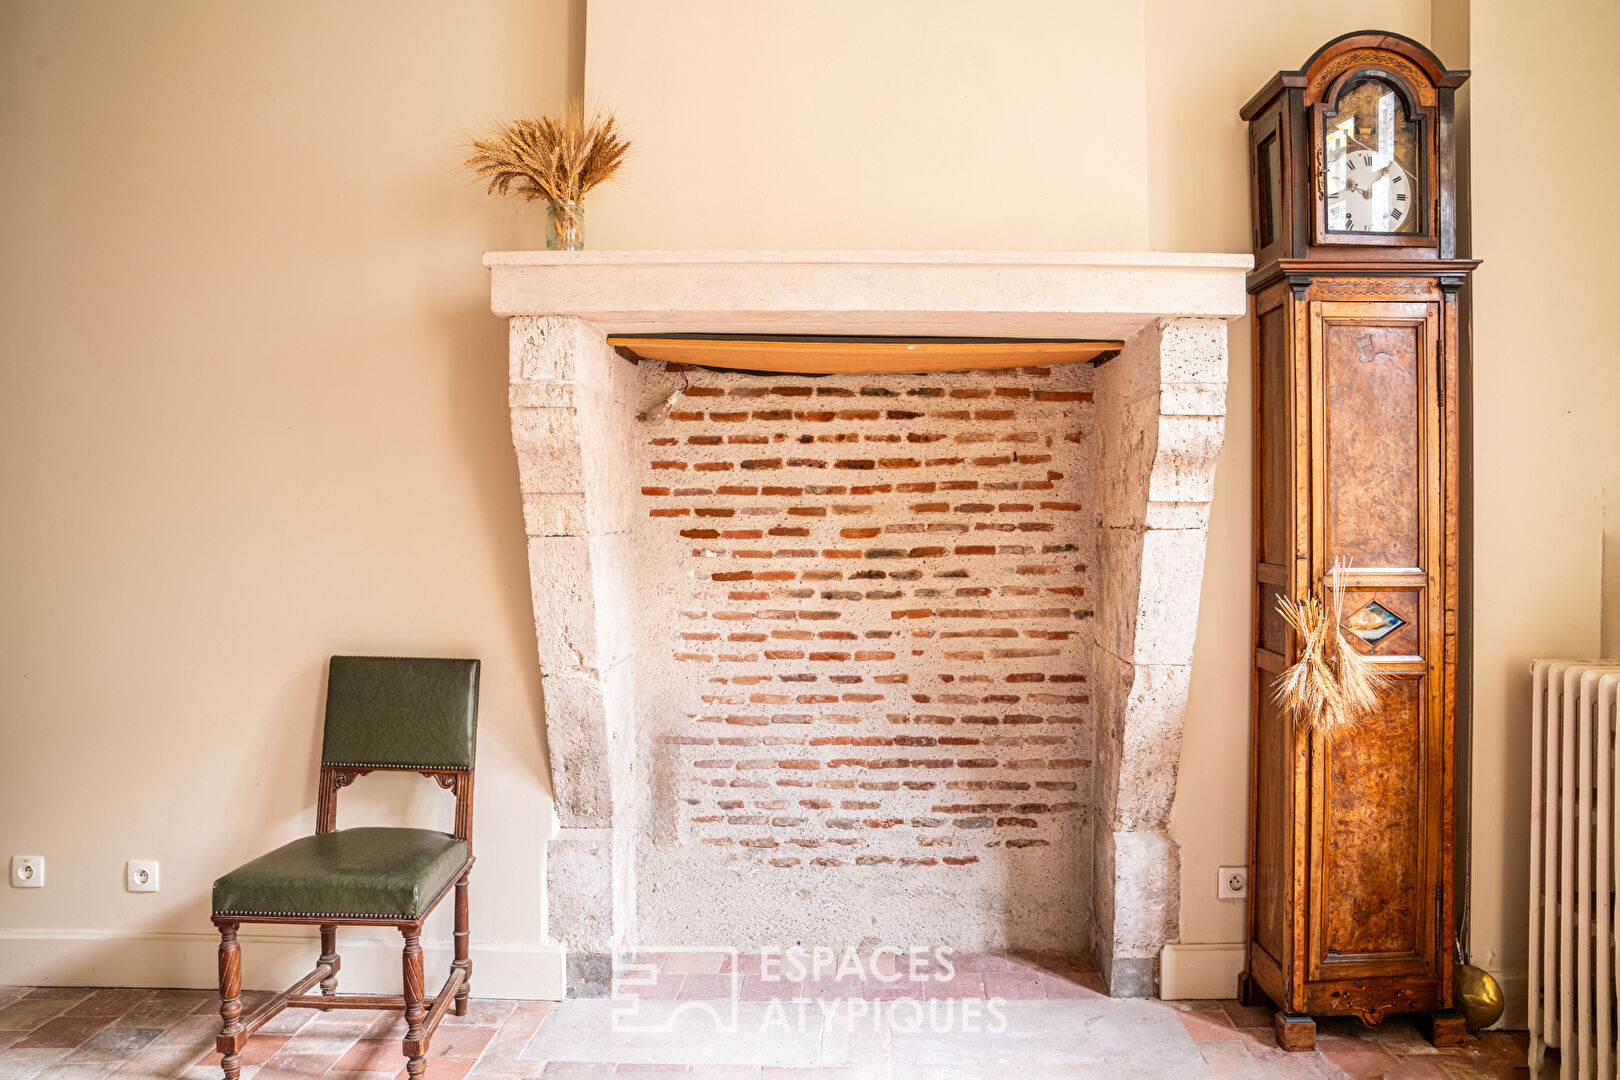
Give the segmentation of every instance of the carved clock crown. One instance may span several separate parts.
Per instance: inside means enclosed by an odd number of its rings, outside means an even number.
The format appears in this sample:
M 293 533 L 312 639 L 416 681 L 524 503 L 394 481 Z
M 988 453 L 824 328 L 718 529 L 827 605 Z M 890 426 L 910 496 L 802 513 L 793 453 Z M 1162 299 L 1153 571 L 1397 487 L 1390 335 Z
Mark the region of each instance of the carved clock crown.
M 1258 278 L 1277 261 L 1314 260 L 1325 262 L 1453 259 L 1456 251 L 1456 167 L 1453 123 L 1455 90 L 1468 78 L 1468 72 L 1448 70 L 1428 48 L 1405 36 L 1377 31 L 1357 31 L 1332 40 L 1316 51 L 1299 70 L 1278 72 L 1241 110 L 1249 125 L 1252 231 Z

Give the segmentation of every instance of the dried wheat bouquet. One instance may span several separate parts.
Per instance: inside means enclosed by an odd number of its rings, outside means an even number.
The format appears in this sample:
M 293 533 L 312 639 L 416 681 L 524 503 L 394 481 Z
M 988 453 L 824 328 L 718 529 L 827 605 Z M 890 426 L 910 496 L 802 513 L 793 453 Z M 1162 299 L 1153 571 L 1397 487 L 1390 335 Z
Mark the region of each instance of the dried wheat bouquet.
M 1344 602 L 1343 574 L 1349 565 L 1336 560 L 1330 580 L 1329 601 L 1326 605 L 1313 594 L 1295 604 L 1279 598 L 1278 610 L 1299 640 L 1299 660 L 1280 675 L 1273 694 L 1276 703 L 1313 731 L 1326 734 L 1349 728 L 1377 707 L 1379 691 L 1392 680 L 1368 661 L 1340 633 Z
M 463 164 L 488 182 L 488 193 L 520 196 L 529 200 L 545 199 L 561 203 L 577 203 L 587 192 L 618 174 L 630 146 L 612 112 L 593 111 L 587 118 L 581 102 L 570 102 L 560 119 L 552 115 L 514 120 L 496 134 L 471 140 L 472 153 Z

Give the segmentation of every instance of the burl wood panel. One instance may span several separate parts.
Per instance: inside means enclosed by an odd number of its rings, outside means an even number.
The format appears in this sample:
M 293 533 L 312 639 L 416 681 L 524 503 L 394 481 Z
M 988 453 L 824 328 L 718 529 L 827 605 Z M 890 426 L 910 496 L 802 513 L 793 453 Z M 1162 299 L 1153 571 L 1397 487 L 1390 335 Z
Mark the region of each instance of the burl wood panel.
M 1267 871 L 1254 876 L 1253 902 L 1256 906 L 1254 941 L 1282 966 L 1288 962 L 1287 910 L 1291 900 L 1286 889 L 1290 876 L 1285 871 L 1287 835 L 1294 819 L 1291 795 L 1292 763 L 1294 740 L 1291 722 L 1283 716 L 1271 699 L 1273 677 L 1262 671 L 1258 704 L 1255 819 L 1257 863 Z
M 1432 900 L 1425 886 L 1421 853 L 1426 849 L 1422 783 L 1424 759 L 1424 678 L 1405 677 L 1384 692 L 1382 707 L 1352 732 L 1326 740 L 1321 820 L 1318 824 L 1321 863 L 1319 896 L 1323 911 L 1313 955 L 1316 960 L 1411 958 L 1425 952 L 1425 928 L 1433 916 Z
M 1421 325 L 1379 326 L 1325 319 L 1323 332 L 1326 387 L 1328 560 L 1341 556 L 1357 567 L 1417 567 L 1420 563 L 1422 433 L 1419 418 L 1419 372 L 1423 357 Z

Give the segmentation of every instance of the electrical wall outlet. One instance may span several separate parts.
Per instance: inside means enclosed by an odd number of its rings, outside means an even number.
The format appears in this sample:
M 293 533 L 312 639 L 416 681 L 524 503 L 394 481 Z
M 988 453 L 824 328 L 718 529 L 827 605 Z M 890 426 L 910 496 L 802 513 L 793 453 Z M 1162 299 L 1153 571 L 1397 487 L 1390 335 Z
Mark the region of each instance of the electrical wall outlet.
M 132 860 L 127 863 L 126 885 L 130 892 L 155 892 L 159 890 L 159 862 L 154 860 Z
M 1217 898 L 1221 900 L 1246 900 L 1248 895 L 1248 867 L 1238 866 L 1236 867 L 1218 867 Z
M 45 860 L 43 856 L 18 856 L 11 857 L 11 882 L 14 887 L 25 888 L 34 888 L 43 887 L 45 883 Z

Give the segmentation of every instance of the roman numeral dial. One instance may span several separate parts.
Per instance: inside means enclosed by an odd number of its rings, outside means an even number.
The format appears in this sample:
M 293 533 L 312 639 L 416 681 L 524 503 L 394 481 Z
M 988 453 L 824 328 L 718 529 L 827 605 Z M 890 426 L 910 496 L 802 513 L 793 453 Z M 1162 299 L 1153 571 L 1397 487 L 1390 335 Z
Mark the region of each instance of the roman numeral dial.
M 1335 154 L 1332 145 L 1325 161 L 1325 203 L 1328 230 L 1336 232 L 1380 234 L 1412 233 L 1417 231 L 1418 215 L 1415 211 L 1415 183 L 1410 173 L 1392 157 L 1367 150 L 1346 139 Z

